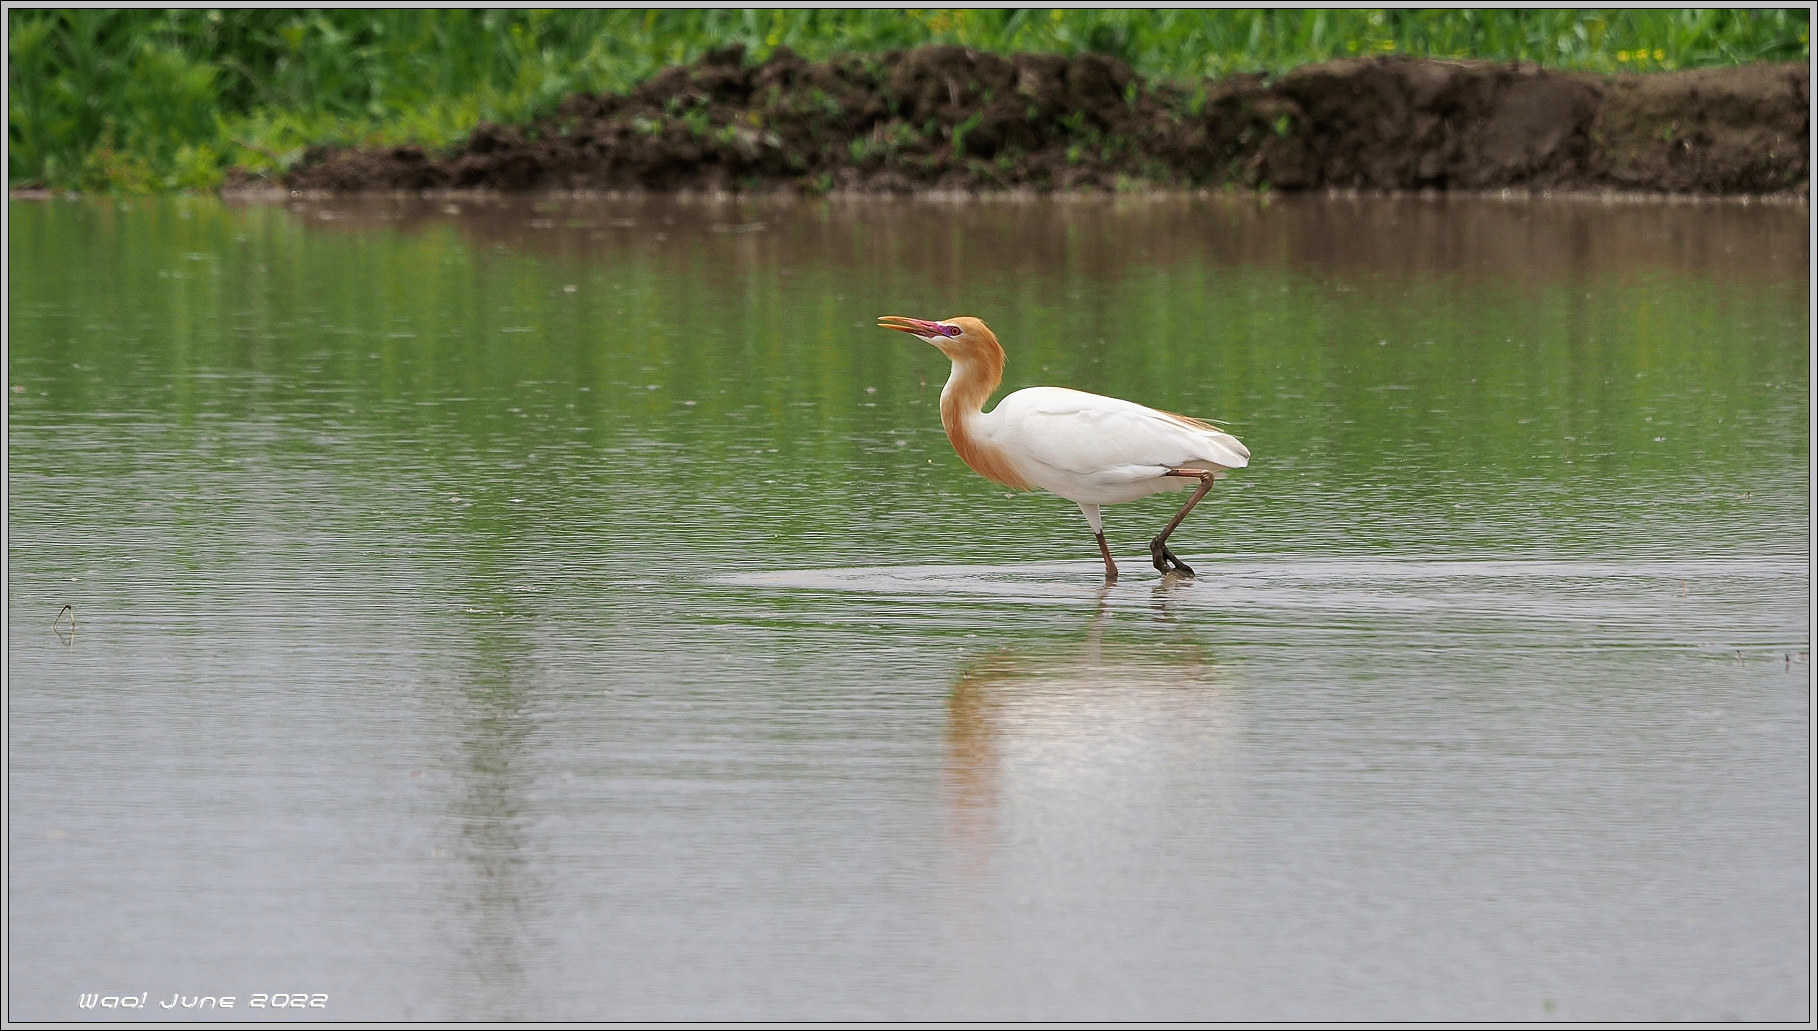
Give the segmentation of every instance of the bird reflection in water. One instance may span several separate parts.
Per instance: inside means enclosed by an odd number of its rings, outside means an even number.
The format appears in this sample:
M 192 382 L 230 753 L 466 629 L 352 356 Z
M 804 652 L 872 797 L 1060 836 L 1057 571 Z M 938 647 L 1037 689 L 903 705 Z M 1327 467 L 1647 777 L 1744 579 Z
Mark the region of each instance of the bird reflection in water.
M 1072 796 L 1123 796 L 1157 790 L 1153 769 L 1187 755 L 1197 766 L 1227 732 L 1231 714 L 1220 692 L 1217 666 L 1203 646 L 1181 640 L 1168 604 L 1169 593 L 1193 586 L 1190 578 L 1169 576 L 1156 586 L 1145 626 L 1118 628 L 1106 588 L 1080 638 L 1024 642 L 975 655 L 958 673 L 949 696 L 945 732 L 945 797 L 950 835 L 958 854 L 973 864 L 986 864 L 1000 839 L 1001 825 L 1021 808 L 1038 818 L 1048 803 Z

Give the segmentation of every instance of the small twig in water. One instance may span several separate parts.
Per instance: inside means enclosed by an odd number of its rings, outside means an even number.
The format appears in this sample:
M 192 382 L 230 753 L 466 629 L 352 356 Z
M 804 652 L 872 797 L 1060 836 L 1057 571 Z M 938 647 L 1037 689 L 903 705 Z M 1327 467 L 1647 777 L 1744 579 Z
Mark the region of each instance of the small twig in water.
M 52 622 L 52 629 L 62 643 L 72 647 L 76 633 L 76 619 L 73 605 L 65 604 Z M 67 611 L 69 618 L 69 625 L 67 635 L 60 627 L 63 616 Z

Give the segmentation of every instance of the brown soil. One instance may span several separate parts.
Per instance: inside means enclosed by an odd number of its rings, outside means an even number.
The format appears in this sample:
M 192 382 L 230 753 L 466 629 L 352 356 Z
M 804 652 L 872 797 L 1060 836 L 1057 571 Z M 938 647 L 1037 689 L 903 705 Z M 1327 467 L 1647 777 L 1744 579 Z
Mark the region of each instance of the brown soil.
M 1278 189 L 1451 190 L 1614 190 L 1707 194 L 1807 193 L 1809 147 L 1809 67 L 1799 63 L 1610 77 L 1553 71 L 1526 64 L 1386 58 L 1345 60 L 1301 68 L 1274 80 L 1247 75 L 1193 85 L 1142 81 L 1115 58 L 1022 54 L 1007 58 L 956 47 L 938 46 L 813 64 L 782 48 L 763 64 L 747 66 L 738 47 L 711 53 L 694 65 L 667 69 L 625 96 L 573 96 L 552 116 L 526 127 L 480 126 L 460 148 L 439 155 L 416 147 L 312 152 L 285 180 L 289 188 L 328 191 L 467 189 L 508 191 L 641 189 L 861 191 L 1267 187 Z

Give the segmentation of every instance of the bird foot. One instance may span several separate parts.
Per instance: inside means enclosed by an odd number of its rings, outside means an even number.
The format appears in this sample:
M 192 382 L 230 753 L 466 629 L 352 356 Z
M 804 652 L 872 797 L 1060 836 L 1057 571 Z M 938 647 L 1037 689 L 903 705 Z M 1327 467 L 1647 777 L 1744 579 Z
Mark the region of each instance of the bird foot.
M 1193 569 L 1181 560 L 1161 542 L 1153 542 L 1151 546 L 1154 566 L 1163 574 L 1173 571 L 1188 577 L 1196 576 Z

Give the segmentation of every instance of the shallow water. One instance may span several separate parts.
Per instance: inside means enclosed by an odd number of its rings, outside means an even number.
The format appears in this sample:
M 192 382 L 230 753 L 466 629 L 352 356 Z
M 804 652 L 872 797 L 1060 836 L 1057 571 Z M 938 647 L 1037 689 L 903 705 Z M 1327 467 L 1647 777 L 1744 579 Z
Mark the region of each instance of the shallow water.
M 246 206 L 199 200 L 9 204 L 9 1017 L 82 1020 L 81 994 L 145 997 L 148 1017 L 194 1016 L 171 996 L 233 996 L 244 1019 L 256 993 L 320 995 L 327 1019 L 1809 1019 L 1809 214 L 1792 206 L 1249 198 L 1031 202 L 315 201 Z M 1010 351 L 1006 386 L 1070 384 L 1221 421 L 1256 454 L 1192 515 L 1174 541 L 1200 578 L 1160 578 L 1144 552 L 1178 495 L 1106 511 L 1125 579 L 1108 589 L 1079 511 L 1049 495 L 1005 495 L 954 459 L 933 410 L 945 362 L 874 316 L 985 316 Z

